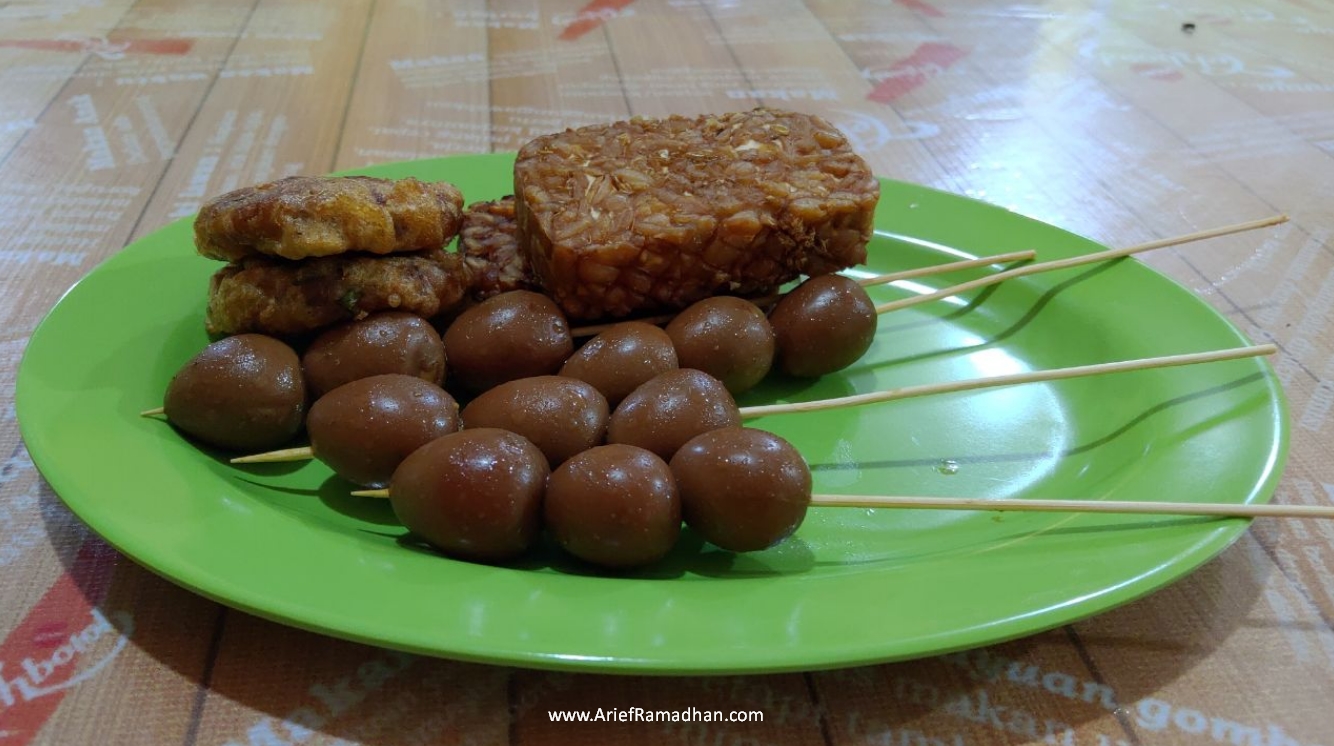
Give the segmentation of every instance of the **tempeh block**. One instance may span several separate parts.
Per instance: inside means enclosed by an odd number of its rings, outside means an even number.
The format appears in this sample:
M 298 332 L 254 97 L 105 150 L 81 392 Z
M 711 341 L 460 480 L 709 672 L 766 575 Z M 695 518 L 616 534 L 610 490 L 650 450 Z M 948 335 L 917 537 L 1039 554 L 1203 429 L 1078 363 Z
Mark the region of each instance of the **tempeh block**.
M 758 108 L 748 112 L 690 118 L 644 119 L 574 129 L 534 139 L 519 151 L 515 169 L 515 193 L 520 245 L 542 287 L 572 319 L 622 317 L 642 312 L 679 309 L 713 294 L 766 294 L 802 274 L 824 274 L 864 262 L 880 187 L 864 160 L 853 152 L 845 136 L 820 116 Z

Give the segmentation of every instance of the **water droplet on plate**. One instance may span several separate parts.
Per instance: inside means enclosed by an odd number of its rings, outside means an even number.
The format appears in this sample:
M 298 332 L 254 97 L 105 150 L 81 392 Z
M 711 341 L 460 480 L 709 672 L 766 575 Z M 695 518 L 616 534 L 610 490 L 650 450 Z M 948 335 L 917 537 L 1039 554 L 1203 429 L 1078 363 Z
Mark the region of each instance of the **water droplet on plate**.
M 957 461 L 950 459 L 943 459 L 935 467 L 938 472 L 944 475 L 951 475 L 956 474 L 959 470 L 959 464 Z

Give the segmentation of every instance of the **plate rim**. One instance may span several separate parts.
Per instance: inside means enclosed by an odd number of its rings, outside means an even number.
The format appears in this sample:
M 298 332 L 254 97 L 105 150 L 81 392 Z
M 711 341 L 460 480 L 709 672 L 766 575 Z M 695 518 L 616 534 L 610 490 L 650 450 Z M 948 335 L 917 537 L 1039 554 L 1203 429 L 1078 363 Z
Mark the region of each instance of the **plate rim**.
M 725 675 L 816 670 L 924 657 L 1023 637 L 1099 614 L 1148 595 L 1186 576 L 1235 542 L 1250 526 L 1243 520 L 1221 522 L 1175 556 L 1175 560 L 1079 603 L 1073 611 L 1042 610 L 1042 625 L 1026 624 L 1014 618 L 947 634 L 952 643 L 888 655 L 849 650 L 848 655 L 813 661 L 799 657 L 734 664 L 715 667 L 672 666 L 657 659 L 624 657 L 588 659 L 521 650 L 479 652 L 457 647 L 426 647 L 313 622 L 299 614 L 253 604 L 237 597 L 214 592 L 221 586 L 183 580 L 181 571 L 160 568 L 123 543 L 120 532 L 104 533 L 106 526 L 94 526 L 58 485 L 65 479 L 52 471 L 48 453 L 28 448 L 33 463 L 64 505 L 116 550 L 160 577 L 220 604 L 291 626 L 362 643 L 466 661 L 556 670 L 625 674 L 676 675 Z M 17 368 L 14 402 L 19 431 L 26 448 L 33 442 L 33 408 L 25 382 L 31 374 L 29 363 L 33 348 L 41 349 L 49 330 L 48 321 L 85 282 L 136 244 L 193 218 L 183 217 L 152 230 L 99 262 L 61 295 L 33 330 Z M 1244 503 L 1269 501 L 1276 490 L 1290 451 L 1290 417 L 1286 394 L 1268 360 L 1259 360 L 1278 414 L 1270 468 L 1249 489 Z M 485 153 L 395 162 L 337 172 L 379 174 L 389 171 L 411 170 L 467 160 L 500 166 L 514 153 Z M 923 191 L 1037 225 L 1101 247 L 1098 242 L 990 203 L 930 187 L 881 177 L 883 183 Z M 1248 338 L 1232 322 L 1185 285 L 1137 260 L 1134 265 L 1163 281 L 1207 311 L 1212 321 L 1244 343 Z

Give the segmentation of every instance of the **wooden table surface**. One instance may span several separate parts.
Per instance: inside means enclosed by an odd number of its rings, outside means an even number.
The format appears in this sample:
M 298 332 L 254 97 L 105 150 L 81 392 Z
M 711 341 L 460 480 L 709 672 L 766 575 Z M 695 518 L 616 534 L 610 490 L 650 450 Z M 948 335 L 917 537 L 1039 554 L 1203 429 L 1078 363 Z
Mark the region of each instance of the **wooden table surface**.
M 554 673 L 414 657 L 283 627 L 202 599 L 118 556 L 69 513 L 31 464 L 12 409 L 14 377 L 31 331 L 70 286 L 129 243 L 234 188 L 279 177 L 447 154 L 513 150 L 536 134 L 632 116 L 734 111 L 760 104 L 821 113 L 845 130 L 879 174 L 989 201 L 1116 247 L 1282 212 L 1293 220 L 1280 228 L 1152 253 L 1142 260 L 1198 293 L 1254 340 L 1280 346 L 1274 365 L 1288 396 L 1293 446 L 1275 502 L 1324 505 L 1334 497 L 1334 332 L 1334 3 L 1310 0 L 1205 3 L 1011 2 L 924 0 L 509 0 L 341 0 L 314 4 L 285 0 L 19 0 L 0 3 L 0 334 L 6 407 L 0 438 L 7 459 L 0 474 L 0 744 L 331 744 L 660 743 L 687 746 L 798 744 L 921 746 L 1006 743 L 1303 746 L 1334 743 L 1334 524 L 1258 520 L 1232 547 L 1188 577 L 1141 600 L 1066 627 L 959 655 L 830 671 L 721 678 L 625 677 Z M 548 710 L 637 706 L 762 711 L 762 723 L 552 723 Z

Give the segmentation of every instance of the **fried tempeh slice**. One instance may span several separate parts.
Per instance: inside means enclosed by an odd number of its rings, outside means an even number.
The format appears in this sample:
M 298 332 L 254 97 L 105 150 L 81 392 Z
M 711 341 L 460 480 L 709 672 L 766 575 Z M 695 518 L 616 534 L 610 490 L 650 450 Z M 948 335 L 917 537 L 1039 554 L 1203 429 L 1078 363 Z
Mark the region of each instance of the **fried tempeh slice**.
M 763 294 L 802 274 L 821 275 L 864 262 L 880 184 L 841 132 L 818 116 L 758 108 L 748 112 L 693 118 L 643 119 L 575 129 L 534 139 L 519 151 L 515 169 L 516 210 L 521 247 L 542 287 L 572 319 L 619 317 L 642 311 L 675 310 L 713 294 Z
M 540 290 L 526 257 L 520 251 L 513 195 L 498 200 L 475 202 L 469 205 L 465 213 L 459 237 L 459 250 L 473 278 L 472 297 L 482 300 L 503 292 L 519 289 Z
M 440 248 L 428 251 L 384 256 L 349 254 L 293 262 L 265 257 L 250 257 L 220 270 L 211 279 L 206 325 L 210 334 L 263 333 L 283 336 L 310 332 L 341 321 L 361 318 L 380 310 L 400 310 L 428 318 L 450 311 L 464 299 L 472 280 L 460 256 Z
M 194 223 L 196 247 L 202 256 L 231 262 L 258 254 L 294 259 L 332 255 L 352 251 L 382 254 L 443 248 L 457 233 L 462 221 L 463 195 L 454 185 L 442 182 L 423 182 L 413 178 L 394 180 L 360 176 L 294 176 L 225 193 L 204 205 Z

